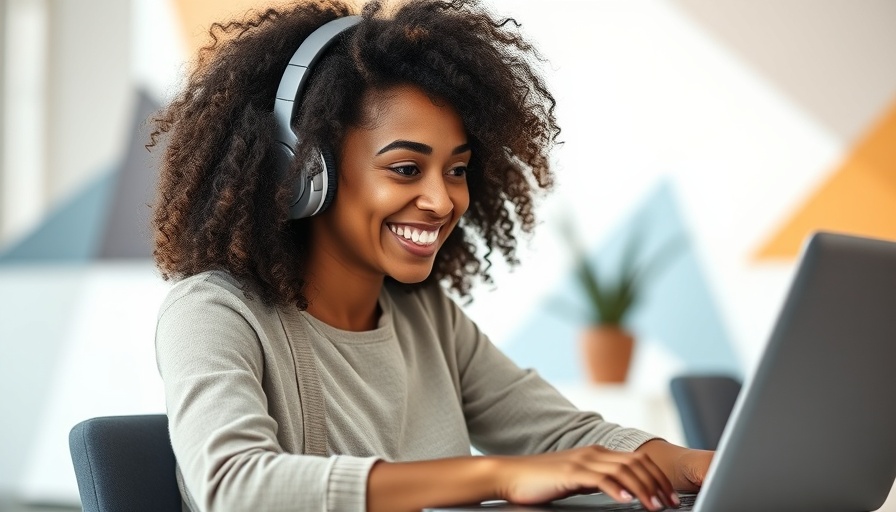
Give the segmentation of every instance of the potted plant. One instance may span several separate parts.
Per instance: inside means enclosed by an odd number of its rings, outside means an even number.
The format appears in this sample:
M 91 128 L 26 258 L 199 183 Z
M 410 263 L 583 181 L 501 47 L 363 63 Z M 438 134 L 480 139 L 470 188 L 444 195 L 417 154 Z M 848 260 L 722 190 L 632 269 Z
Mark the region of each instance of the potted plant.
M 561 233 L 573 253 L 575 277 L 587 305 L 586 309 L 563 307 L 566 312 L 579 310 L 587 323 L 579 339 L 583 365 L 589 380 L 595 383 L 624 383 L 627 378 L 635 342 L 633 334 L 625 323 L 634 306 L 638 303 L 648 282 L 681 249 L 681 238 L 675 238 L 665 243 L 655 254 L 644 263 L 639 264 L 637 260 L 641 249 L 641 232 L 637 231 L 627 240 L 618 270 L 612 273 L 614 277 L 610 279 L 608 272 L 599 272 L 598 265 L 590 259 L 575 232 L 571 222 L 567 217 L 561 225 Z

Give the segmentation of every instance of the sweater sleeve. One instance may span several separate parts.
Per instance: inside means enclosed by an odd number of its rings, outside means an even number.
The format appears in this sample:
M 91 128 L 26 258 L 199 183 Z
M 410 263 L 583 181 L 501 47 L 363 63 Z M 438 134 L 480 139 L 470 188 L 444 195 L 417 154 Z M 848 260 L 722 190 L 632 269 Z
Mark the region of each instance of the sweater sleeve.
M 254 510 L 364 511 L 366 504 L 366 480 L 375 459 L 345 456 L 323 457 L 286 453 L 277 441 L 277 423 L 267 412 L 267 401 L 263 386 L 263 353 L 250 311 L 237 295 L 213 283 L 193 280 L 176 286 L 163 305 L 158 320 L 156 336 L 157 364 L 164 383 L 171 441 L 187 493 L 185 500 L 200 511 L 222 510 L 233 511 Z
M 451 300 L 445 297 L 444 302 L 452 325 L 464 412 L 473 444 L 485 453 L 516 454 L 534 454 L 596 444 L 613 450 L 632 451 L 655 436 L 633 428 L 625 428 L 605 420 L 596 412 L 580 411 L 532 369 L 521 369 L 499 350 Z

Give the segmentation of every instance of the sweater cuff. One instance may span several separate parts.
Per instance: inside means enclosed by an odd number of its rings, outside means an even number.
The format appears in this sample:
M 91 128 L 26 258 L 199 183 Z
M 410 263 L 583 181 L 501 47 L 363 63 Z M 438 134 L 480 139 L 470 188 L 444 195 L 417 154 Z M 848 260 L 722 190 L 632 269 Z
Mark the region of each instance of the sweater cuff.
M 632 452 L 648 441 L 655 439 L 659 439 L 659 437 L 636 429 L 624 428 L 614 434 L 607 447 L 612 450 Z
M 380 459 L 376 457 L 365 458 L 346 456 L 336 456 L 331 466 L 327 488 L 327 511 L 351 511 L 364 512 L 366 508 L 366 496 L 368 475 L 373 465 Z

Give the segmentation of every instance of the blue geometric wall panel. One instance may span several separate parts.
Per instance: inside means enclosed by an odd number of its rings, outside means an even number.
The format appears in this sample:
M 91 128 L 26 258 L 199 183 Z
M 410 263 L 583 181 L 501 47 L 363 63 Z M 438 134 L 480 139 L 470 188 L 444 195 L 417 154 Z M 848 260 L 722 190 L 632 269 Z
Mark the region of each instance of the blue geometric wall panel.
M 106 221 L 108 208 L 115 185 L 116 172 L 108 171 L 103 173 L 80 191 L 45 217 L 40 225 L 21 240 L 0 253 L 0 263 L 36 263 L 45 262 L 86 263 L 94 258 Z
M 135 95 L 134 110 L 122 158 L 114 167 L 89 184 L 77 194 L 51 212 L 32 233 L 0 252 L 0 263 L 27 262 L 84 263 L 96 259 L 150 259 L 152 254 L 152 236 L 150 230 L 150 204 L 153 200 L 158 175 L 157 164 L 145 147 L 148 137 L 146 120 L 160 108 L 159 103 L 142 90 L 138 90 Z

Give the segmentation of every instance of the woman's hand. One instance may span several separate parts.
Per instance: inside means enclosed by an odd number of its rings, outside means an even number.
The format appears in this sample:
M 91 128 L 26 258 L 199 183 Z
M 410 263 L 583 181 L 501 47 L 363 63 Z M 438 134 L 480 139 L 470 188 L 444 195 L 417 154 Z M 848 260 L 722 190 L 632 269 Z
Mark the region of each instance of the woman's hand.
M 702 450 L 693 450 L 689 449 L 680 455 L 675 466 L 675 474 L 670 477 L 673 481 L 673 484 L 677 489 L 685 491 L 697 491 L 702 485 L 714 453 L 715 452 Z
M 715 452 L 711 451 L 690 449 L 671 444 L 663 440 L 656 439 L 647 442 L 636 450 L 636 453 L 641 452 L 649 455 L 668 477 L 675 489 L 682 491 L 693 492 L 699 490 L 703 483 L 711 461 Z
M 602 491 L 620 502 L 627 502 L 636 497 L 649 510 L 660 510 L 666 507 L 676 507 L 680 504 L 671 481 L 647 452 L 617 452 L 597 446 L 590 446 L 575 449 L 531 456 L 497 458 L 496 476 L 499 485 L 498 492 L 500 498 L 516 504 L 535 504 L 566 497 L 573 494 Z

